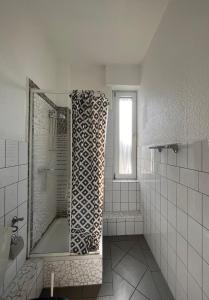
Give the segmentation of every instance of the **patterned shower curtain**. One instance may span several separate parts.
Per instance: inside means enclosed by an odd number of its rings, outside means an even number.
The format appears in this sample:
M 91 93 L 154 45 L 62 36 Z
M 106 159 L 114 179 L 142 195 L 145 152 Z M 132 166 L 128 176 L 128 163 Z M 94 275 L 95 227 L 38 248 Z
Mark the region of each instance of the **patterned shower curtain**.
M 72 100 L 72 184 L 71 211 L 69 216 L 71 231 L 71 252 L 81 254 L 85 254 L 89 252 L 98 250 L 102 231 L 102 215 L 104 191 L 104 162 L 105 140 L 107 118 L 108 106 L 108 101 L 104 94 L 90 90 L 84 91 L 74 90 L 70 96 Z

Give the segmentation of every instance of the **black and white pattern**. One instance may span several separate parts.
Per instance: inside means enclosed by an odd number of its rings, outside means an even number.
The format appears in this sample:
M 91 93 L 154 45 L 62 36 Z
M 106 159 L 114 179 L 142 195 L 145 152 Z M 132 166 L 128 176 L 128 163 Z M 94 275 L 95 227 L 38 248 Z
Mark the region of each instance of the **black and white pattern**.
M 104 191 L 104 153 L 107 116 L 108 106 L 108 101 L 104 94 L 92 91 L 80 91 L 74 90 L 70 96 L 72 99 L 72 192 L 71 219 L 69 215 L 71 222 L 71 252 L 81 254 L 85 254 L 89 252 L 98 250 L 102 227 L 102 214 Z

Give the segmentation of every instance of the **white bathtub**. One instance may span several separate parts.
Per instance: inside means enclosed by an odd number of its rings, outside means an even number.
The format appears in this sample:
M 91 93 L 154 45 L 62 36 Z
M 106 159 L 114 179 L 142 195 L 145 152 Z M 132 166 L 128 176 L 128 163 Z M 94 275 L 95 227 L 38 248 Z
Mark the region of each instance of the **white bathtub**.
M 56 218 L 45 233 L 41 239 L 31 252 L 31 254 L 39 254 L 58 253 L 64 253 L 69 252 L 69 226 L 67 220 L 67 218 Z

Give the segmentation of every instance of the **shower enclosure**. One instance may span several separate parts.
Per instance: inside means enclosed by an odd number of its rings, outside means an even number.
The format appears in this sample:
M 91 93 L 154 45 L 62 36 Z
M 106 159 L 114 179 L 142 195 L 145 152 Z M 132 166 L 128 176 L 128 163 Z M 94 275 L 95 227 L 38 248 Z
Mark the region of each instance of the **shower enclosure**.
M 56 106 L 52 100 L 45 94 L 41 93 L 31 93 L 30 98 L 30 178 L 30 198 L 29 209 L 30 213 L 29 218 L 29 254 L 36 255 L 54 253 L 62 253 L 69 252 L 69 242 L 70 230 L 67 218 L 69 212 L 70 200 L 71 148 L 71 113 L 69 108 Z
M 108 102 L 104 95 L 99 92 L 89 91 L 58 92 L 40 90 L 34 83 L 30 81 L 29 130 L 29 177 L 28 242 L 28 256 L 44 258 L 44 286 L 49 288 L 51 271 L 55 273 L 55 286 L 61 287 L 97 284 L 102 284 L 102 220 L 104 169 L 104 152 L 106 119 Z M 53 100 L 61 96 L 67 98 L 72 106 L 72 110 L 66 107 L 58 107 Z

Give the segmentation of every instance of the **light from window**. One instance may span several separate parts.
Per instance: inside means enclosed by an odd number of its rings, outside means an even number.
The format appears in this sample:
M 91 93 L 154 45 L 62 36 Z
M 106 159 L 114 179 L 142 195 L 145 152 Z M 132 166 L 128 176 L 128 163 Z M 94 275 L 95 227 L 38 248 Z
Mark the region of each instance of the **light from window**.
M 115 136 L 114 151 L 114 155 L 115 179 L 136 179 L 136 117 L 136 92 L 130 91 L 116 91 L 114 94 L 115 103 L 114 106 L 115 113 L 114 132 Z
M 119 101 L 119 173 L 123 175 L 126 174 L 132 174 L 132 108 L 132 99 L 130 98 L 120 98 Z

